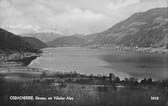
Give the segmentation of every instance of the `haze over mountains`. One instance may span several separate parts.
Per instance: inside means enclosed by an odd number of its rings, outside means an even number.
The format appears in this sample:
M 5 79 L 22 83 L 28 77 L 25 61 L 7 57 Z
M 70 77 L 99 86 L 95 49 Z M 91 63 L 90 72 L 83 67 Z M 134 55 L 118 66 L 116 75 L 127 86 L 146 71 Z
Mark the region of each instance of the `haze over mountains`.
M 47 47 L 47 45 L 52 46 L 72 46 L 93 45 L 101 45 L 99 46 L 106 44 L 115 44 L 120 46 L 137 47 L 165 47 L 167 45 L 168 31 L 168 8 L 157 8 L 146 11 L 147 12 L 136 13 L 131 16 L 127 19 L 100 33 L 96 33 L 89 35 L 82 35 L 77 34 L 69 36 L 65 36 L 61 33 L 51 32 L 47 32 L 45 31 L 36 33 L 28 34 L 25 35 L 30 37 L 21 37 L 1 29 L 0 33 L 1 35 L 1 41 L 0 46 L 1 44 L 1 51 L 15 50 L 18 51 L 24 51 L 29 49 L 32 50 L 35 48 L 40 48 Z M 46 44 L 42 43 L 44 42 L 48 42 Z
M 35 37 L 36 38 L 46 43 L 47 42 L 57 38 L 60 37 L 64 36 L 64 33 L 56 31 L 40 31 L 38 32 L 26 34 L 23 34 L 23 36 Z

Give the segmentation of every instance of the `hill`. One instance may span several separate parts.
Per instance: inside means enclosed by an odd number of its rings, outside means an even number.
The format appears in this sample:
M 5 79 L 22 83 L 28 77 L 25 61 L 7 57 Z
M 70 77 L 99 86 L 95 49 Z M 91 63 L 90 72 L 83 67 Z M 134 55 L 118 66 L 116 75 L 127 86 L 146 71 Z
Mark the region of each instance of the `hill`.
M 0 28 L 0 52 L 2 53 L 6 53 L 21 52 L 35 52 L 39 51 L 39 48 L 33 44 L 30 44 L 30 42 L 26 42 L 29 40 L 26 38 L 24 38 L 18 35 L 16 35 L 12 33 Z
M 41 49 L 42 48 L 43 48 L 47 47 L 47 45 L 38 39 L 33 37 L 23 37 L 24 40 L 29 43 L 32 47 Z
M 90 42 L 90 44 L 97 44 L 101 45 L 106 44 L 113 44 L 127 46 L 146 47 L 159 47 L 166 46 L 166 34 L 168 34 L 168 31 L 164 30 L 167 29 L 168 29 L 168 8 L 157 8 L 144 12 L 136 13 L 132 15 L 132 16 L 125 20 L 102 32 L 91 35 L 89 36 L 94 36 L 96 35 L 95 39 Z
M 55 40 L 48 42 L 47 41 L 47 45 L 52 46 L 80 46 L 86 43 L 85 39 L 74 36 L 63 36 L 65 37 L 60 37 L 55 39 Z

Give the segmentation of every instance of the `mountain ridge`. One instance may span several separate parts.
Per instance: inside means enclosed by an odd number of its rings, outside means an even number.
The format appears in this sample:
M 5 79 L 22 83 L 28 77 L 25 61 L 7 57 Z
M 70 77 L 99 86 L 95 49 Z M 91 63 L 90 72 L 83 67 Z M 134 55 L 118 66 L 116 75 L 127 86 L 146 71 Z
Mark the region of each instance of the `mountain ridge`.
M 95 39 L 94 39 L 90 42 L 91 46 L 93 44 L 97 44 L 101 45 L 106 44 L 112 44 L 128 46 L 147 47 L 156 47 L 165 46 L 164 41 L 165 43 L 165 35 L 168 33 L 162 30 L 168 28 L 168 8 L 154 8 L 156 9 L 152 9 L 145 12 L 136 13 L 131 16 L 125 20 L 116 24 L 110 28 L 102 32 L 91 35 L 90 36 L 96 35 Z
M 42 41 L 42 42 L 46 42 L 44 43 L 54 40 L 52 39 L 56 39 L 56 38 L 64 36 L 64 35 L 60 33 L 48 32 L 35 32 L 37 33 L 33 33 L 21 34 L 24 36 L 30 37 L 34 37 Z
M 40 48 L 46 48 L 47 46 L 47 45 L 38 39 L 34 37 L 21 37 L 32 46 L 36 48 L 42 49 Z
M 85 44 L 86 42 L 86 40 L 82 38 L 74 36 L 65 36 L 57 38 L 52 41 L 45 43 L 49 46 L 80 46 Z
M 43 44 L 42 42 L 34 38 L 25 38 L 18 35 L 16 35 L 12 33 L 1 28 L 0 29 L 0 49 L 1 53 L 6 53 L 21 52 L 38 52 L 39 50 L 39 49 L 43 48 L 45 44 L 44 43 L 43 47 L 37 46 L 38 45 L 34 42 L 37 41 L 38 41 L 38 43 L 40 42 L 41 44 L 39 45 Z M 28 42 L 28 39 L 31 39 L 31 41 L 29 40 Z M 34 45 L 35 44 L 37 45 Z

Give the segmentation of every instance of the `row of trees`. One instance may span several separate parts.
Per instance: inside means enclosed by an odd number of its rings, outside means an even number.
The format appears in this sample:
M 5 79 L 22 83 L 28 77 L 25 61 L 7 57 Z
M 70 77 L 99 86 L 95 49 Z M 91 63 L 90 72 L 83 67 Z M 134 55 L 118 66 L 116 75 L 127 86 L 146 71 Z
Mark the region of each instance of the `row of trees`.
M 153 81 L 152 78 L 145 78 L 139 81 L 138 80 L 138 79 L 133 77 L 127 78 L 123 79 L 125 80 L 120 80 L 120 78 L 116 76 L 112 73 L 110 73 L 108 77 L 110 82 L 115 83 L 121 83 L 133 85 L 145 84 L 148 85 L 159 85 L 163 87 L 168 87 L 168 80 L 167 79 L 163 80 Z
M 108 73 L 110 74 L 108 76 L 96 75 L 90 74 L 92 75 L 80 74 L 75 71 L 74 72 L 64 73 L 56 73 L 51 75 L 47 75 L 44 71 L 43 73 L 41 77 L 41 78 L 46 77 L 50 77 L 63 79 L 68 82 L 81 83 L 86 84 L 84 83 L 91 84 L 96 82 L 98 84 L 126 84 L 131 86 L 143 84 L 148 85 L 158 85 L 167 86 L 168 88 L 168 80 L 158 81 L 153 81 L 153 79 L 151 78 L 145 78 L 141 80 L 136 79 L 138 78 L 132 77 L 126 78 L 122 80 L 119 77 L 112 73 Z

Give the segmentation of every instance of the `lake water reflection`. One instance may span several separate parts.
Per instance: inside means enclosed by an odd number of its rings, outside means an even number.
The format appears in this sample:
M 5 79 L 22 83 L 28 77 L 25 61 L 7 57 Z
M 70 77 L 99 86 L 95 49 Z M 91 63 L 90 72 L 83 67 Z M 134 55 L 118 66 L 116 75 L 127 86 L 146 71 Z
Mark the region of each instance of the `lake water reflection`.
M 168 55 L 160 54 L 144 53 L 128 51 L 124 51 L 108 49 L 104 48 L 98 49 L 93 49 L 77 47 L 60 47 L 58 48 L 49 48 L 43 49 L 43 53 L 41 57 L 39 57 L 32 62 L 29 66 L 32 67 L 41 68 L 56 72 L 56 71 L 67 72 L 74 71 L 85 74 L 92 74 L 96 75 L 99 74 L 103 75 L 107 75 L 111 72 L 114 73 L 119 76 L 123 79 L 125 77 L 132 76 L 138 78 L 151 77 L 155 79 L 165 79 L 168 75 Z

